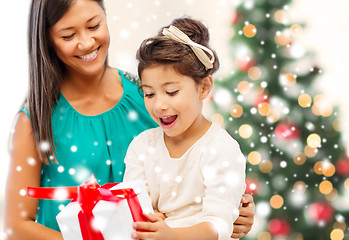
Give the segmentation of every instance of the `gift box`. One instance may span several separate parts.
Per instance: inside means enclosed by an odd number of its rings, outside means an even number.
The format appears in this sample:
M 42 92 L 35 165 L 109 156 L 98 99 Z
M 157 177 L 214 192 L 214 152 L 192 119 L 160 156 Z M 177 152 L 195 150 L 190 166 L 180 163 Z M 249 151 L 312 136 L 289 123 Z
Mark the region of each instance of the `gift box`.
M 102 186 L 99 186 L 93 176 L 91 178 L 78 187 L 56 188 L 28 188 L 28 195 L 32 197 L 51 199 L 73 199 L 56 217 L 59 226 L 64 239 L 67 240 L 76 240 L 80 239 L 87 240 L 131 240 L 131 233 L 135 231 L 132 227 L 133 222 L 138 221 L 147 221 L 141 212 L 153 212 L 151 202 L 147 191 L 145 185 L 142 181 L 137 181 L 117 183 L 109 183 Z

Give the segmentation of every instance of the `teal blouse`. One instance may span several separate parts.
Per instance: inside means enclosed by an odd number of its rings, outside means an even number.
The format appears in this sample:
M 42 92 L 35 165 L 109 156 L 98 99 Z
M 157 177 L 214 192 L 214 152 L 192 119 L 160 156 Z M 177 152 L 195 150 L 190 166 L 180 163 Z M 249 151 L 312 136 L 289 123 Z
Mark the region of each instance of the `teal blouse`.
M 93 116 L 82 115 L 71 106 L 65 97 L 61 94 L 57 104 L 53 110 L 52 119 L 53 138 L 56 148 L 55 155 L 59 164 L 44 164 L 41 175 L 41 187 L 76 186 L 80 184 L 94 174 L 99 184 L 102 185 L 108 182 L 122 182 L 125 168 L 124 159 L 128 147 L 133 138 L 143 131 L 153 127 L 157 127 L 157 125 L 151 118 L 145 108 L 144 101 L 138 90 L 137 80 L 139 80 L 130 74 L 119 70 L 122 82 L 123 90 L 123 95 L 117 104 L 111 109 L 103 113 Z M 70 201 L 46 200 L 40 200 L 37 215 L 37 221 L 45 226 L 60 231 L 56 220 L 56 216 L 60 211 Z M 28 114 L 28 110 L 23 109 Z M 117 82 L 117 75 L 115 79 Z

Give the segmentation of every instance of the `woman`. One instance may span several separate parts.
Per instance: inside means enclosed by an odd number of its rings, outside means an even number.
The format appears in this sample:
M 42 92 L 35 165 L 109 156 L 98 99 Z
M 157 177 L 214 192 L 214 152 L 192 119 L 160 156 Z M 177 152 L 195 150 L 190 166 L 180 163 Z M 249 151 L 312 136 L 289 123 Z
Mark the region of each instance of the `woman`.
M 29 34 L 30 82 L 26 105 L 16 117 L 15 130 L 10 139 L 10 154 L 11 160 L 6 191 L 5 230 L 9 239 L 62 239 L 55 217 L 67 201 L 38 200 L 26 197 L 25 189 L 29 186 L 53 187 L 60 186 L 77 186 L 94 172 L 99 184 L 122 181 L 124 170 L 124 158 L 129 142 L 139 133 L 149 128 L 157 126 L 146 111 L 143 100 L 138 93 L 137 78 L 109 66 L 107 61 L 108 49 L 110 41 L 103 1 L 99 0 L 73 0 L 67 1 L 33 0 L 30 13 Z M 241 210 L 241 216 L 237 220 L 236 234 L 245 235 L 251 227 L 253 219 L 253 202 L 251 196 L 245 195 L 250 206 Z

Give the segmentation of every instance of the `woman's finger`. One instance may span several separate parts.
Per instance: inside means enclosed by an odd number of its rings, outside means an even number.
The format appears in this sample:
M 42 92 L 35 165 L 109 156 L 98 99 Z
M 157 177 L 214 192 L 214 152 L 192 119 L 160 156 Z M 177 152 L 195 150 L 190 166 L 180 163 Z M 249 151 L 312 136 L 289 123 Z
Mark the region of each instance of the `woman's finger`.
M 253 219 L 248 217 L 242 216 L 240 216 L 234 223 L 234 228 L 236 224 L 237 225 L 250 225 L 251 223 L 251 219 Z
M 232 233 L 231 238 L 240 238 L 244 236 L 246 235 L 243 233 Z

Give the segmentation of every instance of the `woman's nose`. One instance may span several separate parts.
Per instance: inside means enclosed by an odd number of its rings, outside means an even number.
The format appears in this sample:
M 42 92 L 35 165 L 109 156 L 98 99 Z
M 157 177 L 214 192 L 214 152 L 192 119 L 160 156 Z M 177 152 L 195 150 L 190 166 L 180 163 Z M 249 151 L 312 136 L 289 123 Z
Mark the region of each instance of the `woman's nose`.
M 91 50 L 93 47 L 95 43 L 95 41 L 94 37 L 86 33 L 84 33 L 80 35 L 80 37 L 78 45 L 79 50 L 86 51 Z

